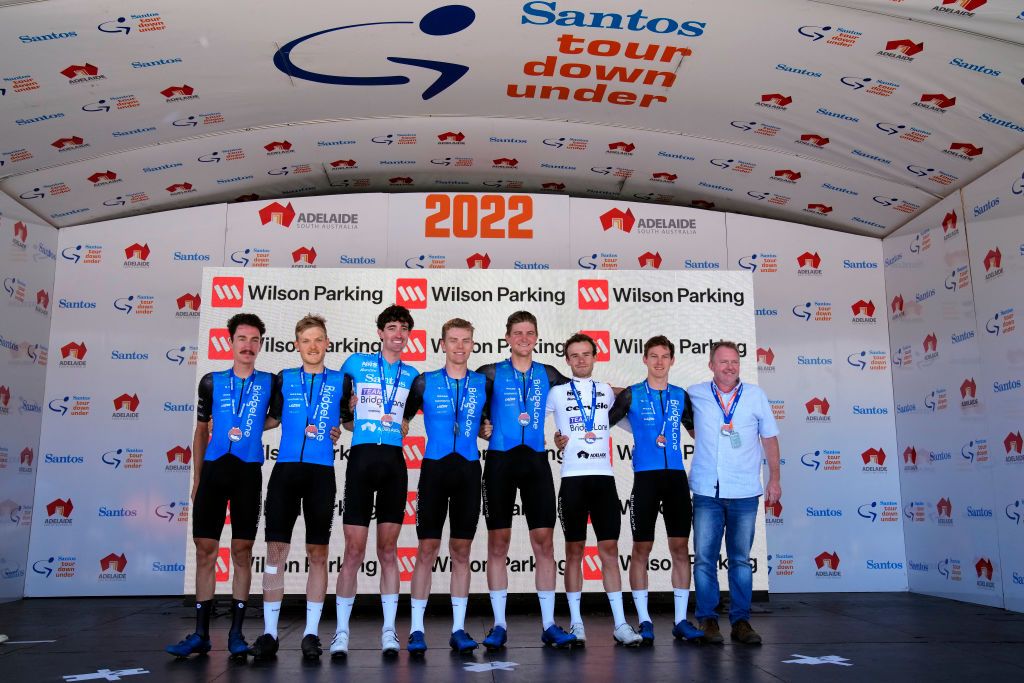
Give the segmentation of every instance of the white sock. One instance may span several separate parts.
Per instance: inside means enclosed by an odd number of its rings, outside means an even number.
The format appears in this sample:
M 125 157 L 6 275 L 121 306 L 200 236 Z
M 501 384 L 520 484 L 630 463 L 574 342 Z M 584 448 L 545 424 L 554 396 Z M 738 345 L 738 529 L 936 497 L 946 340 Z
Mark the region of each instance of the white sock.
M 507 590 L 493 590 L 489 592 L 492 609 L 494 616 L 494 626 L 506 627 L 505 613 L 505 609 L 507 597 Z
M 268 601 L 264 600 L 264 621 L 265 625 L 264 632 L 271 635 L 276 639 L 278 636 L 278 622 L 282 601 Z
M 336 596 L 337 624 L 336 633 L 349 632 L 349 623 L 350 617 L 353 607 L 355 596 L 348 597 Z
M 382 630 L 394 630 L 398 603 L 398 594 L 385 594 L 381 596 L 381 602 L 383 611 L 384 621 Z
M 686 619 L 687 608 L 689 592 L 689 588 L 674 588 L 673 590 L 675 611 L 675 623 L 677 624 Z
M 542 624 L 545 630 L 554 624 L 555 591 L 537 591 L 539 601 L 541 610 Z
M 424 615 L 428 600 L 411 598 L 411 619 L 410 634 L 417 631 L 424 632 Z
M 306 625 L 304 635 L 318 635 L 318 628 L 323 609 L 324 602 L 312 602 L 307 600 L 306 615 Z
M 636 608 L 638 616 L 638 620 L 641 622 L 650 622 L 652 621 L 648 612 L 648 590 L 633 590 L 632 595 Z
M 621 591 L 617 591 L 613 592 L 608 592 L 607 595 L 613 615 L 613 620 L 615 628 L 617 628 L 626 622 L 625 618 Z
M 468 597 L 453 597 L 451 598 L 453 614 L 453 619 L 452 632 L 465 629 L 465 619 L 468 603 Z
M 575 624 L 582 623 L 582 617 L 580 612 L 581 592 L 566 592 L 570 611 L 570 624 Z

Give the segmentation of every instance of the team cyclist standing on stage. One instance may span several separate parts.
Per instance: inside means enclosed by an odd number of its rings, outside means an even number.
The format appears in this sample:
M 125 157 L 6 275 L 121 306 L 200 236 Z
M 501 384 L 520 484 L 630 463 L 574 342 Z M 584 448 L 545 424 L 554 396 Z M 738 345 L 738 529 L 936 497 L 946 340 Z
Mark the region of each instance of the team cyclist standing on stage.
M 377 519 L 376 552 L 379 563 L 383 654 L 396 655 L 400 648 L 395 622 L 399 588 L 397 544 L 406 507 L 408 479 L 401 441 L 421 409 L 427 441 L 417 492 L 416 527 L 419 542 L 411 586 L 411 625 L 407 648 L 414 657 L 427 651 L 423 620 L 446 517 L 450 531 L 452 629 L 449 646 L 462 654 L 479 647 L 464 627 L 470 580 L 469 557 L 482 505 L 487 528 L 487 581 L 495 623 L 481 643 L 492 652 L 506 645 L 507 562 L 517 490 L 529 530 L 544 644 L 559 648 L 585 646 L 586 636 L 580 610 L 583 556 L 588 519 L 594 528 L 617 643 L 627 646 L 653 645 L 654 627 L 647 609 L 647 568 L 659 511 L 663 517 L 671 553 L 675 616 L 672 634 L 676 639 L 722 642 L 708 597 L 717 584 L 698 592 L 698 615 L 708 637 L 686 619 L 691 574 L 688 545 L 692 516 L 690 491 L 682 456 L 682 429 L 693 435 L 695 407 L 698 425 L 722 423 L 719 442 L 738 448 L 738 432 L 763 440 L 769 463 L 768 499 L 779 497 L 777 432 L 762 391 L 749 384 L 759 400 L 732 432 L 735 407 L 720 400 L 729 391 L 730 404 L 739 404 L 737 348 L 727 341 L 712 348 L 712 390 L 721 413 L 716 419 L 704 401 L 692 403 L 686 390 L 667 382 L 676 348 L 664 335 L 650 338 L 643 349 L 648 378 L 621 391 L 591 378 L 598 348 L 591 337 L 576 333 L 564 344 L 571 378 L 532 358 L 539 334 L 536 317 L 524 310 L 511 314 L 505 327 L 510 358 L 469 370 L 474 328 L 470 322 L 455 317 L 440 330 L 445 366 L 423 375 L 400 359 L 415 322 L 407 308 L 395 305 L 383 310 L 376 320 L 381 352 L 352 354 L 337 372 L 324 365 L 329 342 L 325 318 L 308 314 L 295 325 L 295 338 L 302 365 L 273 375 L 254 369 L 266 327 L 256 315 L 241 312 L 227 322 L 234 361 L 230 369 L 205 375 L 200 381 L 194 439 L 193 537 L 196 548 L 196 631 L 165 650 L 178 657 L 211 651 L 209 631 L 219 541 L 229 503 L 232 523 L 233 596 L 229 651 L 234 658 L 272 659 L 279 649 L 277 627 L 292 530 L 301 510 L 306 525 L 307 620 L 300 648 L 305 659 L 319 659 L 323 650 L 318 631 L 327 585 L 327 550 L 335 508 L 334 446 L 342 426 L 353 433 L 345 480 L 341 517 L 346 548 L 336 587 L 337 628 L 329 649 L 333 660 L 347 657 L 350 619 L 371 519 Z M 731 617 L 734 641 L 761 642 L 749 624 L 749 554 L 753 525 L 719 513 L 703 539 L 698 535 L 698 569 L 715 559 L 724 529 L 730 560 L 730 586 L 742 609 Z M 625 620 L 618 563 L 620 509 L 609 453 L 609 428 L 625 419 L 635 438 L 630 516 L 633 540 L 629 577 L 640 628 L 634 630 Z M 263 448 L 262 432 L 281 426 L 280 450 L 268 484 L 265 510 L 267 559 L 263 575 L 264 628 L 251 647 L 241 634 L 251 580 L 252 548 L 261 507 Z M 570 608 L 570 630 L 565 632 L 554 620 L 556 573 L 553 530 L 559 517 L 565 541 L 565 588 Z M 554 417 L 556 447 L 564 453 L 557 497 L 544 442 L 546 415 Z M 714 469 L 718 452 L 712 437 L 701 460 Z M 718 498 L 718 481 L 706 507 L 737 502 Z M 476 438 L 490 441 L 482 469 Z M 734 527 L 751 538 L 735 542 Z

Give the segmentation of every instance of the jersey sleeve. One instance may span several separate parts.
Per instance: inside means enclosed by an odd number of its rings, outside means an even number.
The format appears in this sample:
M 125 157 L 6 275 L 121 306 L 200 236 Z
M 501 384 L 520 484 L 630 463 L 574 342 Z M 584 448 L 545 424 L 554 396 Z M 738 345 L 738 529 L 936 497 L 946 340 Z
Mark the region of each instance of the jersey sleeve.
M 684 391 L 684 406 L 681 417 L 681 425 L 688 431 L 693 431 L 694 427 L 694 421 L 693 406 L 688 392 Z
M 618 394 L 609 412 L 609 427 L 615 426 L 619 422 L 628 414 L 632 401 L 632 387 L 627 387 Z
M 197 397 L 196 410 L 197 421 L 205 423 L 210 422 L 212 413 L 213 395 L 213 380 L 212 373 L 206 373 L 201 379 L 199 384 Z
M 494 381 L 496 373 L 496 364 L 490 363 L 479 367 L 476 371 L 485 376 L 485 392 L 486 402 L 482 414 L 482 420 L 490 421 L 491 400 L 494 386 Z
M 340 406 L 340 419 L 342 424 L 354 421 L 354 412 L 351 407 L 351 399 L 354 389 L 354 379 L 352 374 L 346 373 L 343 378 L 343 387 Z M 348 364 L 348 360 L 341 370 L 345 373 L 345 368 Z
M 563 375 L 556 369 L 552 365 L 544 365 L 546 371 L 547 377 L 550 387 L 553 387 L 565 384 L 569 382 L 569 378 Z
M 414 380 L 406 401 L 404 412 L 404 420 L 411 420 L 423 406 L 425 389 L 425 374 L 419 374 Z
M 271 395 L 268 408 L 267 416 L 280 422 L 283 410 L 283 370 L 274 375 L 271 388 Z
M 557 409 L 556 399 L 556 390 L 553 386 L 547 393 L 546 402 L 546 413 L 555 413 Z

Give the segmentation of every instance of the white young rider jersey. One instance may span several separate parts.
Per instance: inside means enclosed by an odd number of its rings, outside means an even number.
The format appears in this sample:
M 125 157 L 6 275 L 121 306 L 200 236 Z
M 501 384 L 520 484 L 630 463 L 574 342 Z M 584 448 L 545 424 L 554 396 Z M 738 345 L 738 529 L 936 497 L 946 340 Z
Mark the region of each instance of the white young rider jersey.
M 561 468 L 561 477 L 593 475 L 613 475 L 609 449 L 609 410 L 614 401 L 613 391 L 608 384 L 587 379 L 573 378 L 570 382 L 551 388 L 547 396 L 546 409 L 549 414 L 553 414 L 557 430 L 570 439 L 564 450 Z M 587 434 L 592 435 L 592 441 L 588 443 Z

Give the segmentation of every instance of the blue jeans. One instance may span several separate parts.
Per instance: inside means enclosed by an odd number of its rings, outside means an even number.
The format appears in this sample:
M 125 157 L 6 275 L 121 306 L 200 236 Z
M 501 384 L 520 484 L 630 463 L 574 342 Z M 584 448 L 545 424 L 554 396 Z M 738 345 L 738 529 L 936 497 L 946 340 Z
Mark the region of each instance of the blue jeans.
M 728 563 L 728 577 L 730 596 L 729 622 L 734 623 L 740 620 L 749 620 L 752 594 L 752 570 L 749 558 L 755 531 L 755 524 L 759 503 L 759 497 L 732 499 L 717 498 L 693 494 L 695 563 L 694 572 L 696 595 L 696 619 L 718 619 L 715 609 L 719 602 L 720 592 L 718 577 L 718 563 L 724 530 Z

